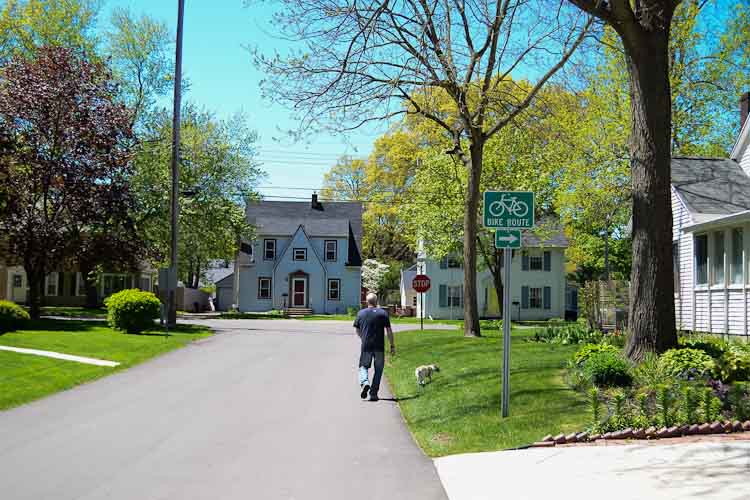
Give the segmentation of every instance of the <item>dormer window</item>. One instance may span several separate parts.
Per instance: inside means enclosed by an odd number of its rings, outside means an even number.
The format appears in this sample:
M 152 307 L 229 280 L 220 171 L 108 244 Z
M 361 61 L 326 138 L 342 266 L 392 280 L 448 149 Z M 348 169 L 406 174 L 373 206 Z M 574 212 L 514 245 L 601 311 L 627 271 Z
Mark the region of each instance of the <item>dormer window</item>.
M 305 248 L 294 248 L 293 251 L 293 260 L 298 261 L 306 261 L 307 259 L 307 249 Z
M 325 240 L 325 260 L 331 262 L 335 262 L 337 259 L 337 240 Z
M 264 260 L 274 260 L 276 255 L 276 239 L 264 239 Z

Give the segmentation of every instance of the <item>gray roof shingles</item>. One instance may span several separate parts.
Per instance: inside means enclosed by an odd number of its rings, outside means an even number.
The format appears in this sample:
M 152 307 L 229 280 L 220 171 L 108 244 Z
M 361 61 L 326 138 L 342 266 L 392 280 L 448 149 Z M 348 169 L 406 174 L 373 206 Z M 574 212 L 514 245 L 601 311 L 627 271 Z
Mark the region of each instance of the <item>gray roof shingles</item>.
M 736 161 L 729 159 L 673 157 L 671 164 L 671 182 L 686 204 L 689 211 L 700 214 L 710 214 L 725 215 L 750 210 L 750 179 Z

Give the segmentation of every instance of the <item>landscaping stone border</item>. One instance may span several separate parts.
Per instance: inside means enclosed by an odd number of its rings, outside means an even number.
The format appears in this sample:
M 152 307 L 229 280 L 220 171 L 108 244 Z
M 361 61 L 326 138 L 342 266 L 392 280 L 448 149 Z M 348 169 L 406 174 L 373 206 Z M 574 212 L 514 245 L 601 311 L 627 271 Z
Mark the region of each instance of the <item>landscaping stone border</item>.
M 603 440 L 648 440 L 696 435 L 723 434 L 743 432 L 750 432 L 750 419 L 744 422 L 736 421 L 717 421 L 709 423 L 664 427 L 650 427 L 646 429 L 635 429 L 629 428 L 617 431 L 591 435 L 587 432 L 573 433 L 567 435 L 561 434 L 556 436 L 548 435 L 541 440 L 534 443 L 530 447 L 553 447 L 557 445 L 593 442 Z

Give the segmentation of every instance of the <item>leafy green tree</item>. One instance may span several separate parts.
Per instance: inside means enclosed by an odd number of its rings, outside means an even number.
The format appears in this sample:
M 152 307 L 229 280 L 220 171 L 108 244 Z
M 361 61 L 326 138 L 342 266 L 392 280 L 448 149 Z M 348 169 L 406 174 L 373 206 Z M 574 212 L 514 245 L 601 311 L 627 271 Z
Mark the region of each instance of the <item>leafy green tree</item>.
M 41 46 L 56 46 L 82 50 L 88 53 L 91 58 L 94 54 L 97 42 L 94 30 L 101 3 L 97 0 L 6 0 L 0 11 L 0 62 L 8 60 L 13 54 L 31 55 Z
M 254 190 L 261 173 L 256 162 L 253 146 L 258 136 L 248 128 L 244 115 L 237 115 L 227 120 L 218 120 L 210 113 L 188 103 L 182 111 L 182 162 L 180 172 L 181 206 L 179 216 L 179 272 L 186 285 L 195 288 L 210 261 L 218 259 L 234 260 L 241 240 L 253 238 L 253 231 L 245 216 L 245 201 L 257 196 Z M 170 240 L 170 209 L 171 113 L 165 109 L 151 115 L 144 126 L 142 147 L 136 158 L 136 172 L 131 182 L 137 199 L 138 228 L 161 256 L 168 255 Z

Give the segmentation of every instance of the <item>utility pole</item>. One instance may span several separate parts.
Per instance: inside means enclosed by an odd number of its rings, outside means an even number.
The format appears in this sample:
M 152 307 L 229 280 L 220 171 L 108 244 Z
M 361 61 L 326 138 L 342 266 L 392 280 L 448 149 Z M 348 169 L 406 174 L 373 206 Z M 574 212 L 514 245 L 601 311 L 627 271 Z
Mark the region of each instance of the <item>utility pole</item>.
M 180 152 L 181 94 L 182 50 L 184 7 L 184 0 L 178 0 L 178 15 L 174 85 L 173 132 L 171 169 L 172 176 L 171 199 L 171 236 L 170 259 L 170 281 L 168 291 L 168 325 L 176 325 L 176 298 L 178 259 L 178 227 L 179 205 L 179 174 Z

